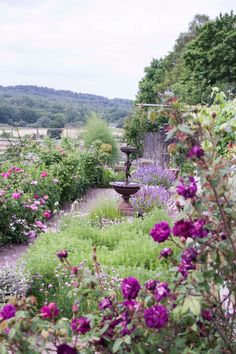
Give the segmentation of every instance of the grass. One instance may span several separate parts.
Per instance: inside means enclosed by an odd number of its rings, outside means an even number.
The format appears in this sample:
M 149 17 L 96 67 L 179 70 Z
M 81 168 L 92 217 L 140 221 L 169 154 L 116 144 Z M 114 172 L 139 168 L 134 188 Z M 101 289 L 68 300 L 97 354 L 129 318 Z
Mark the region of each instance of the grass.
M 88 218 L 92 221 L 98 221 L 103 218 L 108 219 L 112 221 L 116 220 L 120 220 L 122 217 L 121 213 L 117 207 L 117 201 L 115 200 L 104 199 L 92 207 L 92 208 L 88 216 Z

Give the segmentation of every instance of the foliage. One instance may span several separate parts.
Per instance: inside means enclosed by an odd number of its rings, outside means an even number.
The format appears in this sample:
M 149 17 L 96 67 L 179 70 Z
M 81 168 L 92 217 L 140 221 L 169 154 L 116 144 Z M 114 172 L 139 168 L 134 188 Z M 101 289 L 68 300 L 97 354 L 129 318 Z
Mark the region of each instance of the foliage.
M 142 103 L 155 103 L 159 100 L 158 93 L 163 93 L 167 90 L 171 90 L 189 104 L 193 104 L 211 102 L 211 91 L 213 86 L 217 86 L 225 92 L 230 91 L 234 91 L 236 79 L 236 71 L 235 67 L 236 57 L 236 50 L 234 44 L 236 40 L 236 34 L 235 30 L 236 16 L 232 13 L 221 15 L 214 20 L 209 21 L 209 18 L 205 15 L 196 15 L 193 21 L 190 23 L 188 32 L 180 34 L 172 51 L 163 58 L 157 59 L 153 59 L 149 67 L 145 68 L 145 76 L 140 82 L 137 97 L 137 102 Z
M 132 106 L 132 101 L 124 99 L 110 99 L 100 96 L 86 94 L 76 93 L 64 90 L 57 90 L 35 86 L 19 85 L 6 87 L 0 86 L 0 124 L 6 124 L 14 126 L 29 126 L 51 128 L 62 128 L 66 124 L 76 125 L 84 123 L 88 114 L 93 111 L 98 112 L 106 121 L 115 122 L 126 117 Z
M 116 142 L 112 135 L 112 131 L 111 130 L 105 121 L 100 118 L 96 113 L 92 112 L 88 120 L 85 128 L 84 139 L 85 146 L 88 147 L 92 145 L 101 153 L 102 153 L 104 158 L 105 162 L 110 162 L 111 163 L 117 160 L 118 156 L 118 150 Z
M 55 129 L 48 129 L 47 134 L 50 138 L 55 139 L 61 139 L 62 133 L 62 129 L 58 128 L 53 128 Z
M 120 221 L 122 217 L 121 213 L 118 208 L 117 204 L 117 200 L 113 200 L 105 199 L 93 206 L 88 215 L 88 218 L 92 225 L 101 228 L 105 226 L 112 224 L 110 223 L 115 223 Z

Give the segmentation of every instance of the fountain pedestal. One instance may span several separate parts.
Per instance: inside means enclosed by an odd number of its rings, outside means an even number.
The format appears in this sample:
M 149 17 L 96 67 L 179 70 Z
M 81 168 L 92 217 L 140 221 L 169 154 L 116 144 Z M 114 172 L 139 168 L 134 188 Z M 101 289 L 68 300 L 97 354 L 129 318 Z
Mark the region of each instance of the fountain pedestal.
M 122 197 L 123 201 L 119 204 L 119 209 L 123 215 L 132 216 L 133 216 L 134 212 L 134 209 L 129 200 L 131 195 L 135 194 L 140 188 L 140 184 L 138 183 L 133 182 L 129 182 L 129 178 L 131 177 L 129 172 L 132 164 L 129 158 L 130 153 L 135 152 L 137 148 L 129 146 L 125 146 L 127 147 L 121 147 L 121 151 L 127 154 L 127 160 L 124 165 L 125 165 L 126 169 L 125 171 L 126 175 L 126 181 L 122 182 L 112 182 L 111 185 L 115 190 L 118 193 L 122 195 Z

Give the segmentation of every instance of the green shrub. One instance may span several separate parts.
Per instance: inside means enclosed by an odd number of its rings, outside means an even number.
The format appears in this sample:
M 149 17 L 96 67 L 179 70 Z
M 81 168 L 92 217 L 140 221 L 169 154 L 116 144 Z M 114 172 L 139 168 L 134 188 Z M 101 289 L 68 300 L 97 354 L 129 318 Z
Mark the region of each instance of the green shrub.
M 86 147 L 90 147 L 93 144 L 95 144 L 95 147 L 100 150 L 105 154 L 105 161 L 112 163 L 116 161 L 118 157 L 118 150 L 116 142 L 112 135 L 112 131 L 104 120 L 99 117 L 96 113 L 91 113 L 91 115 L 88 119 L 84 136 L 84 142 Z M 105 144 L 111 146 L 111 151 L 107 150 Z
M 69 218 L 65 219 L 61 232 L 57 233 L 50 233 L 42 234 L 30 248 L 25 258 L 27 267 L 31 274 L 40 273 L 43 277 L 38 283 L 34 283 L 34 293 L 38 293 L 42 282 L 45 284 L 54 284 L 54 297 L 50 297 L 49 300 L 60 298 L 60 302 L 65 307 L 62 300 L 64 292 L 57 284 L 54 274 L 54 270 L 58 264 L 58 260 L 56 256 L 57 251 L 61 249 L 67 249 L 69 253 L 69 260 L 75 265 L 85 260 L 90 268 L 92 265 L 92 246 L 96 244 L 98 260 L 103 268 L 108 266 L 110 270 L 114 268 L 120 276 L 128 276 L 138 273 L 140 281 L 145 281 L 152 277 L 166 268 L 165 262 L 161 262 L 157 256 L 159 250 L 163 249 L 162 245 L 154 244 L 152 239 L 149 235 L 150 229 L 157 222 L 168 218 L 163 210 L 158 209 L 143 219 L 134 219 L 133 222 L 125 221 L 119 224 L 116 224 L 104 229 L 98 229 L 91 226 L 85 219 L 73 218 Z M 40 297 L 42 302 L 46 299 L 43 292 Z M 171 245 L 167 242 L 165 242 L 165 248 Z

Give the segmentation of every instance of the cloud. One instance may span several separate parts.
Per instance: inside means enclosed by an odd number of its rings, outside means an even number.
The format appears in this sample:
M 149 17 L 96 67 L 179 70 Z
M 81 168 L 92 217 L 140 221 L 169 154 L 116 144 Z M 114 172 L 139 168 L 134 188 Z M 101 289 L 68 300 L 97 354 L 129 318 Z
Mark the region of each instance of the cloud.
M 0 68 L 1 84 L 35 84 L 84 92 L 100 94 L 111 97 L 128 97 L 133 98 L 138 88 L 138 82 L 142 77 L 144 67 L 148 65 L 153 57 L 161 57 L 171 50 L 175 40 L 180 32 L 187 30 L 188 24 L 196 13 L 207 13 L 213 18 L 221 12 L 229 11 L 235 7 L 234 1 L 205 0 L 191 1 L 183 0 L 175 1 L 168 0 L 164 2 L 159 0 L 56 0 L 39 1 L 26 0 L 0 0 L 0 48 L 1 64 Z

